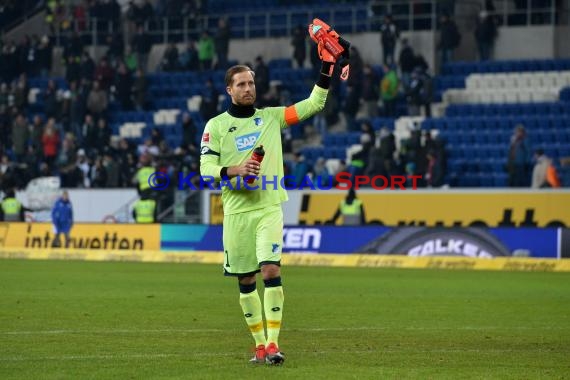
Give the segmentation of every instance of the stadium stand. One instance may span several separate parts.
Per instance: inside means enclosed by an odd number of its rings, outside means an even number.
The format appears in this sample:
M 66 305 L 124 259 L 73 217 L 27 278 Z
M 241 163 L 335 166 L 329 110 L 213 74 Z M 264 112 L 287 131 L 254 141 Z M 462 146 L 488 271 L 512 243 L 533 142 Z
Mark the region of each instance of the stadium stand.
M 488 64 L 472 64 L 454 63 L 444 68 L 445 74 L 435 79 L 444 101 L 448 100 L 457 87 L 465 85 L 464 94 L 477 93 L 478 89 L 497 85 L 497 75 L 501 75 L 500 88 L 508 88 L 507 83 L 518 86 L 504 91 L 518 95 L 511 100 L 507 94 L 499 99 L 485 92 L 473 102 L 469 94 L 450 102 L 442 118 L 425 118 L 421 124 L 422 130 L 432 130 L 447 143 L 448 166 L 447 183 L 453 187 L 507 187 L 507 175 L 505 171 L 509 141 L 513 129 L 520 123 L 527 128 L 529 141 L 533 148 L 543 148 L 548 156 L 555 159 L 556 165 L 562 174 L 564 185 L 570 184 L 570 172 L 560 166 L 558 158 L 570 157 L 570 104 L 570 71 L 506 72 L 499 74 L 470 74 L 474 72 L 486 72 Z M 188 111 L 200 131 L 205 123 L 198 109 L 204 85 L 204 78 L 212 78 L 219 93 L 224 94 L 223 71 L 213 71 L 206 73 L 185 72 L 149 74 L 149 109 L 144 111 L 122 111 L 116 101 L 111 103 L 109 121 L 112 134 L 127 139 L 132 145 L 139 145 L 151 136 L 151 130 L 158 127 L 172 150 L 179 146 L 182 134 L 182 113 Z M 351 146 L 359 146 L 360 131 L 347 131 L 325 135 L 320 146 L 308 146 L 301 149 L 309 165 L 313 165 L 319 158 L 350 161 L 349 150 Z M 269 61 L 271 80 L 284 82 L 291 93 L 291 99 L 302 99 L 310 89 L 311 69 L 292 69 L 290 59 Z M 36 95 L 44 92 L 48 82 L 48 78 L 30 78 L 30 115 L 41 114 L 44 107 L 42 97 Z M 506 66 L 496 61 L 493 66 L 499 70 L 505 67 L 520 68 L 529 67 L 559 69 L 565 69 L 568 61 L 523 61 Z M 395 119 L 378 117 L 371 119 L 359 119 L 359 123 L 369 121 L 377 133 L 383 126 L 395 131 Z M 536 96 L 522 96 L 521 88 L 532 86 L 535 95 L 540 93 L 541 85 L 545 85 L 552 96 L 548 101 Z M 67 84 L 63 78 L 54 78 L 60 90 L 67 90 Z M 295 137 L 302 138 L 302 128 L 293 128 Z M 222 109 L 228 99 L 221 94 Z M 199 143 L 199 136 L 195 136 L 195 144 Z
M 423 120 L 422 128 L 439 130 L 441 138 L 447 140 L 448 164 L 448 180 L 451 186 L 468 187 L 503 187 L 508 185 L 506 169 L 509 144 L 514 127 L 521 125 L 526 128 L 528 141 L 532 149 L 543 149 L 547 156 L 554 159 L 554 165 L 562 176 L 565 187 L 570 184 L 570 171 L 567 166 L 562 167 L 560 159 L 570 158 L 570 104 L 568 97 L 570 86 L 570 60 L 530 60 L 485 62 L 481 63 L 455 62 L 444 66 L 439 81 L 446 84 L 440 87 L 440 95 L 447 106 L 444 117 Z
M 398 151 L 393 155 L 397 173 L 406 173 L 411 162 L 417 167 L 409 170 L 426 170 L 424 157 L 428 150 L 416 151 L 414 139 L 419 138 L 423 147 L 425 138 L 435 139 L 434 147 L 440 148 L 446 171 L 444 183 L 452 187 L 503 187 L 508 185 L 507 160 L 510 140 L 514 128 L 520 125 L 526 127 L 528 143 L 532 150 L 540 148 L 553 159 L 566 187 L 570 184 L 570 166 L 561 164 L 570 154 L 570 59 L 531 59 L 475 62 L 457 61 L 444 64 L 438 76 L 433 77 L 433 101 L 443 112 L 433 117 L 407 118 L 410 104 L 409 95 L 401 91 L 397 98 L 395 115 L 383 118 L 383 108 L 378 103 L 377 116 L 369 117 L 364 115 L 362 103 L 354 125 L 350 128 L 321 129 L 319 139 L 310 142 L 306 131 L 316 126 L 317 120 L 311 118 L 288 132 L 296 143 L 289 153 L 301 152 L 310 167 L 321 159 L 328 160 L 328 167 L 346 164 L 349 168 L 354 155 L 362 151 L 364 145 L 380 148 L 382 138 L 394 134 Z M 166 143 L 165 149 L 172 152 L 180 147 L 184 134 L 183 117 L 188 113 L 197 131 L 192 142 L 197 145 L 206 120 L 200 108 L 206 88 L 206 81 L 211 80 L 218 97 L 218 113 L 226 108 L 229 100 L 225 93 L 222 70 L 190 71 L 179 70 L 172 72 L 147 72 L 148 87 L 145 107 L 136 109 L 124 109 L 117 98 L 117 92 L 112 90 L 106 119 L 112 139 L 124 139 L 135 149 L 159 134 Z M 349 3 L 330 1 L 308 1 L 295 5 L 295 12 L 291 12 L 291 4 L 276 0 L 267 1 L 249 0 L 242 2 L 220 0 L 208 2 L 208 9 L 201 9 L 207 27 L 215 29 L 220 11 L 228 15 L 234 38 L 247 38 L 247 33 L 257 33 L 268 37 L 289 36 L 291 25 L 302 24 L 323 12 L 339 32 L 371 31 L 373 19 L 367 0 Z M 290 58 L 269 59 L 270 82 L 278 85 L 283 105 L 305 98 L 314 83 L 314 71 L 308 68 L 296 69 Z M 55 81 L 59 102 L 70 94 L 67 78 L 38 76 L 38 70 L 32 70 L 27 81 L 29 90 L 25 115 L 30 122 L 36 115 L 47 121 L 46 90 L 50 79 Z M 342 105 L 347 95 L 347 83 L 340 83 L 335 94 L 339 103 L 338 114 L 342 113 Z M 410 8 L 401 4 L 390 8 L 398 24 L 398 15 L 409 15 Z M 68 35 L 58 40 L 66 55 L 73 47 L 73 37 Z M 383 66 L 371 65 L 379 82 L 383 77 Z M 364 123 L 371 127 L 371 141 L 362 138 Z M 149 31 L 156 32 L 162 30 L 162 24 L 148 22 Z M 288 156 L 287 166 L 291 171 L 295 165 L 293 156 Z M 15 160 L 10 144 L 6 144 L 6 155 Z M 355 24 L 354 19 L 361 16 L 365 22 Z M 260 30 L 254 30 L 255 20 L 259 21 Z M 357 24 L 363 24 L 362 29 L 354 30 Z M 410 27 L 413 23 L 406 23 L 402 30 Z M 63 131 L 58 119 L 56 127 Z M 423 9 L 428 15 L 433 9 Z M 5 82 L 15 81 L 15 76 Z

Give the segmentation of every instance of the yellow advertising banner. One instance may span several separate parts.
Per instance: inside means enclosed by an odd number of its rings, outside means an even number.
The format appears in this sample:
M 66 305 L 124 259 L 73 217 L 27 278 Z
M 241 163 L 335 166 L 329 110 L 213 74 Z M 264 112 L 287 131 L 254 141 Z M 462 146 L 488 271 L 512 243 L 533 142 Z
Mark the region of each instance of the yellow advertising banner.
M 415 257 L 395 255 L 345 255 L 320 254 L 316 255 L 284 255 L 282 261 L 285 265 L 306 266 L 345 267 L 364 267 L 397 268 L 440 269 L 473 270 L 531 271 L 550 272 L 570 272 L 570 259 L 564 259 L 560 260 L 548 259 L 522 258 L 504 257 L 489 259 L 461 257 L 446 257 L 442 256 L 426 257 Z
M 223 265 L 224 255 L 220 252 L 194 251 L 190 252 L 164 251 L 155 250 L 135 251 L 110 250 L 74 249 L 40 249 L 0 247 L 0 258 L 5 259 L 53 260 L 97 261 L 150 262 L 183 263 L 218 264 Z
M 390 226 L 425 226 L 466 227 L 470 226 L 509 227 L 521 226 L 530 227 L 570 227 L 570 192 L 448 192 L 444 191 L 432 192 L 403 192 L 358 193 L 357 197 L 363 202 L 367 224 L 376 224 Z M 332 219 L 346 193 L 324 193 L 307 193 L 302 196 L 299 217 L 299 224 L 308 225 L 325 224 Z M 337 220 L 335 224 L 342 224 L 342 217 Z
M 79 249 L 132 251 L 155 250 L 160 249 L 160 225 L 122 224 L 74 224 L 70 234 L 70 248 Z M 52 224 L 48 223 L 0 223 L 0 247 L 14 247 L 42 249 L 51 247 L 55 236 Z M 64 242 L 63 236 L 60 242 Z
M 210 219 L 209 224 L 219 225 L 223 223 L 223 207 L 221 193 L 210 193 Z
M 570 272 L 570 259 L 555 260 L 551 259 L 520 258 L 504 257 L 489 259 L 461 257 L 417 257 L 390 255 L 345 255 L 335 254 L 301 255 L 285 254 L 282 258 L 282 264 L 292 266 L 333 267 L 355 267 L 436 269 L 455 270 L 479 270 L 553 272 Z M 199 251 L 188 252 L 174 251 L 160 251 L 154 250 L 131 252 L 103 250 L 75 249 L 40 249 L 0 247 L 0 259 L 21 259 L 99 261 L 158 262 L 178 263 L 223 264 L 223 253 L 219 252 Z

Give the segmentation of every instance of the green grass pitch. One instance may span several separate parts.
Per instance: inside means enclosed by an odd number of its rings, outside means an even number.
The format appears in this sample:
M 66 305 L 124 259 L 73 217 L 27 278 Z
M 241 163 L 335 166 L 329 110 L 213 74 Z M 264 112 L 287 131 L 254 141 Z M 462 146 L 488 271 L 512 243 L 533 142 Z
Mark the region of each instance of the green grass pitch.
M 0 379 L 234 379 L 257 378 L 294 379 L 570 379 L 570 273 L 539 273 L 347 268 L 283 267 L 283 278 L 285 295 L 284 318 L 280 341 L 287 360 L 282 367 L 254 366 L 249 364 L 253 342 L 239 308 L 236 280 L 222 276 L 220 265 L 163 264 L 0 260 Z

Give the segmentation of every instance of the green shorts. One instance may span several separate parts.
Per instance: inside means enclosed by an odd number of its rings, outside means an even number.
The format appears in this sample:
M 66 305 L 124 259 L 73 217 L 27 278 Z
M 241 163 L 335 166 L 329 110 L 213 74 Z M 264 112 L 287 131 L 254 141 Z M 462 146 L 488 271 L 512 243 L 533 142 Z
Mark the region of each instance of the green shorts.
M 223 266 L 225 275 L 231 276 L 252 275 L 259 272 L 262 264 L 269 263 L 280 265 L 283 237 L 283 214 L 281 205 L 279 204 L 267 208 L 241 213 L 224 216 L 223 227 L 224 262 Z

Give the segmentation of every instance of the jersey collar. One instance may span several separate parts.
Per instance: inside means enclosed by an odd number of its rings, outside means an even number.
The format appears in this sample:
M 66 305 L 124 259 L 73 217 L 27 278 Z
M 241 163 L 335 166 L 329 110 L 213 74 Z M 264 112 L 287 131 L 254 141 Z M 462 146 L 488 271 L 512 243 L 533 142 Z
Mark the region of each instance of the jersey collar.
M 242 106 L 231 103 L 229 108 L 227 112 L 232 116 L 238 118 L 248 118 L 254 115 L 255 114 L 255 110 L 253 106 L 254 105 L 246 106 Z

